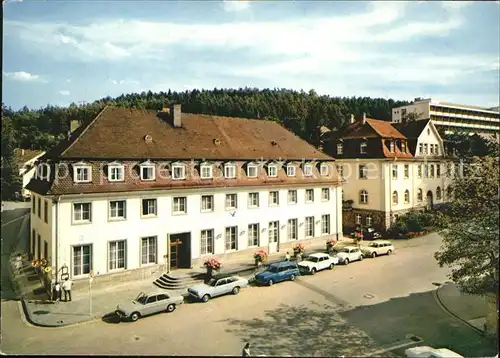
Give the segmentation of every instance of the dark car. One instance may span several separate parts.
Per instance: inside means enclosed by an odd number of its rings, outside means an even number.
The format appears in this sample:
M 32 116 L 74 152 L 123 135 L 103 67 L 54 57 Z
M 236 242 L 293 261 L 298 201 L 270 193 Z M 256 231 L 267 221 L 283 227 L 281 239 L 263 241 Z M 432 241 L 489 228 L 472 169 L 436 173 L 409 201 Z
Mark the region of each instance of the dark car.
M 382 234 L 374 229 L 375 228 L 366 228 L 368 229 L 364 229 L 362 233 L 364 241 L 365 240 L 376 240 L 381 238 L 382 236 Z M 360 233 L 362 232 L 358 229 L 351 233 L 351 237 L 354 238 L 356 237 L 356 233 Z
M 265 271 L 258 274 L 255 277 L 256 282 L 260 284 L 272 286 L 274 282 L 275 283 L 287 280 L 293 281 L 296 277 L 300 275 L 300 272 L 296 262 L 286 261 L 274 263 L 269 266 Z

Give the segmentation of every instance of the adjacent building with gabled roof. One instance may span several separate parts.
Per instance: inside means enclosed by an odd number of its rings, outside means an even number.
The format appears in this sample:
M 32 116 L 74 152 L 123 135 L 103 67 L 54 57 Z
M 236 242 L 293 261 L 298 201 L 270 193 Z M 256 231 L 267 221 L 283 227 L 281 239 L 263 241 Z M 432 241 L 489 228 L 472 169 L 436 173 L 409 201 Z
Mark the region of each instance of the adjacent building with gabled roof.
M 380 230 L 389 228 L 397 217 L 411 210 L 429 208 L 446 200 L 445 189 L 450 184 L 445 173 L 450 170 L 450 161 L 446 155 L 442 139 L 431 121 L 421 121 L 398 125 L 394 125 L 387 121 L 371 119 L 364 116 L 358 120 L 352 119 L 350 124 L 344 130 L 328 134 L 328 139 L 324 142 L 325 153 L 335 156 L 338 170 L 343 178 L 343 198 L 344 208 L 343 223 L 346 229 L 373 227 Z
M 25 188 L 35 174 L 35 163 L 45 152 L 41 150 L 25 149 L 20 148 L 16 148 L 14 151 L 14 159 L 16 164 L 19 171 L 19 176 L 22 177 L 22 188 L 21 195 L 26 198 L 30 196 L 30 191 L 25 189 Z
M 62 272 L 76 279 L 87 277 L 92 270 L 102 276 L 112 277 L 133 272 L 143 275 L 163 268 L 172 269 L 197 266 L 208 256 L 215 255 L 223 258 L 233 255 L 243 255 L 251 261 L 255 249 L 264 248 L 270 252 L 283 251 L 296 242 L 321 237 L 337 237 L 342 234 L 341 183 L 332 157 L 318 150 L 277 123 L 271 121 L 182 113 L 180 104 L 161 111 L 107 107 L 91 122 L 78 126 L 73 122 L 67 139 L 46 153 L 41 160 L 39 174 L 26 187 L 32 192 L 31 251 L 35 258 L 46 258 L 53 267 L 53 272 Z

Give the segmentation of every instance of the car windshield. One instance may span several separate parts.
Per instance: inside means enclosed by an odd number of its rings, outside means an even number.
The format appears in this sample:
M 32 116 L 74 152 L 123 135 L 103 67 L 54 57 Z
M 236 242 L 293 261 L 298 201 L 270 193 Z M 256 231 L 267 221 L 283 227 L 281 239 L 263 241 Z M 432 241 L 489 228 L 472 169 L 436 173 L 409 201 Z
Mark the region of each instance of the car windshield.
M 343 249 L 339 252 L 349 253 L 350 251 L 350 249 L 346 248 Z
M 318 262 L 319 259 L 318 258 L 313 256 L 309 256 L 307 259 L 307 261 L 316 262 Z
M 379 245 L 376 243 L 371 242 L 373 243 L 369 243 L 368 247 L 376 247 Z
M 145 304 L 147 299 L 147 296 L 142 292 L 137 296 L 136 301 L 142 304 Z
M 215 286 L 218 280 L 214 278 L 212 278 L 207 284 L 210 286 Z
M 278 271 L 278 267 L 274 266 L 270 266 L 272 267 L 269 267 L 268 271 L 273 273 L 277 273 Z

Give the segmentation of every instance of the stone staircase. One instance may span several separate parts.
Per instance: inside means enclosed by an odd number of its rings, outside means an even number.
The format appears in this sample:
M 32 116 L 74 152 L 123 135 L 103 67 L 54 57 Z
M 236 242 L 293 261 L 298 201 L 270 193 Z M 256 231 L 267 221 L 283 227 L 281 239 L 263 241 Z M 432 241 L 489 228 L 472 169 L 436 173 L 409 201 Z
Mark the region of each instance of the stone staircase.
M 153 283 L 157 287 L 167 290 L 176 290 L 174 291 L 184 290 L 196 284 L 203 283 L 205 275 L 204 274 L 196 273 L 181 274 L 175 273 L 166 273 L 157 278 Z

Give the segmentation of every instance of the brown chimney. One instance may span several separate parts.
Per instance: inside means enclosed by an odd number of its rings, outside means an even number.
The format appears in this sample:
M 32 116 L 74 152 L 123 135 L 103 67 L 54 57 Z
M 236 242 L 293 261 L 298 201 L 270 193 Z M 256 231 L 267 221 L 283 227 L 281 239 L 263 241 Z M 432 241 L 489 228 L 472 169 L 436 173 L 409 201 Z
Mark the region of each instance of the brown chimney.
M 182 118 L 181 109 L 181 104 L 174 104 L 171 106 L 170 113 L 172 118 L 173 124 L 174 127 L 177 128 L 182 127 L 182 121 L 181 116 Z
M 79 120 L 71 120 L 70 123 L 70 127 L 68 133 L 68 139 L 70 138 L 71 134 L 75 131 L 80 127 L 80 123 Z
M 21 156 L 24 156 L 25 152 L 25 150 L 23 149 L 21 149 Z

